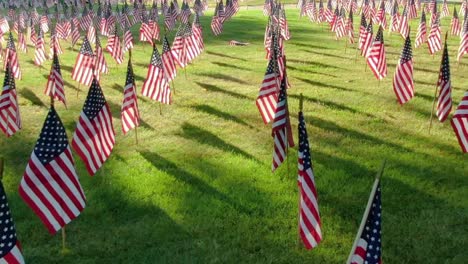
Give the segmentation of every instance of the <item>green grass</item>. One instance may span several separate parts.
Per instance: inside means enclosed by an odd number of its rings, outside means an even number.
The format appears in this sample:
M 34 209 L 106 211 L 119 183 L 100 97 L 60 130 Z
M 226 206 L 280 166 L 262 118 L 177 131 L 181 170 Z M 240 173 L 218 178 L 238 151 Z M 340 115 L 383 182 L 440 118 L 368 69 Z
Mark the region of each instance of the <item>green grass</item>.
M 120 112 L 126 68 L 125 63 L 119 66 L 106 54 L 111 73 L 102 78 L 102 86 L 113 113 L 116 133 L 116 145 L 110 158 L 93 178 L 88 175 L 82 162 L 75 156 L 77 170 L 87 198 L 87 208 L 66 228 L 68 253 L 62 255 L 60 232 L 52 237 L 18 195 L 18 186 L 48 109 L 48 99 L 43 93 L 51 61 L 40 70 L 32 64 L 33 48 L 27 55 L 19 53 L 24 79 L 17 82 L 24 128 L 12 138 L 0 137 L 1 153 L 6 159 L 6 172 L 3 179 L 27 263 L 344 263 L 354 239 L 377 170 L 385 158 L 388 162 L 382 181 L 383 227 L 383 260 L 387 263 L 466 263 L 468 242 L 468 156 L 462 154 L 449 123 L 434 122 L 432 134 L 427 133 L 441 51 L 433 59 L 425 46 L 415 50 L 415 81 L 416 97 L 404 106 L 398 104 L 392 89 L 392 78 L 403 43 L 401 36 L 385 34 L 389 74 L 379 85 L 360 57 L 355 61 L 355 51 L 349 46 L 345 54 L 345 40 L 335 41 L 326 28 L 298 18 L 296 8 L 287 11 L 292 39 L 286 43 L 289 76 L 292 87 L 289 91 L 289 106 L 296 142 L 298 102 L 299 94 L 304 93 L 304 108 L 315 169 L 324 239 L 317 249 L 307 251 L 297 247 L 297 218 L 296 149 L 290 149 L 288 165 L 282 165 L 276 173 L 271 174 L 272 145 L 271 126 L 263 124 L 254 102 L 267 64 L 263 47 L 263 33 L 267 19 L 258 10 L 242 11 L 226 24 L 222 35 L 214 39 L 209 29 L 210 17 L 202 17 L 206 50 L 187 70 L 187 79 L 181 70 L 175 81 L 174 105 L 162 107 L 161 116 L 158 103 L 139 97 L 142 126 L 138 128 L 139 145 L 135 145 L 135 131 L 123 136 L 121 131 Z M 79 87 L 70 77 L 77 52 L 69 50 L 69 43 L 62 42 L 66 52 L 60 58 L 66 84 L 67 110 L 58 102 L 56 108 L 66 127 L 70 140 L 86 95 L 87 87 Z M 458 104 L 467 86 L 467 58 L 457 67 L 455 61 L 459 38 L 449 37 L 449 44 L 452 66 L 454 104 Z M 151 52 L 151 46 L 138 44 L 133 53 L 138 92 L 145 77 Z M 252 43 L 247 47 L 231 47 L 226 44 L 233 39 Z M 443 32 L 447 30 L 450 19 L 443 19 Z

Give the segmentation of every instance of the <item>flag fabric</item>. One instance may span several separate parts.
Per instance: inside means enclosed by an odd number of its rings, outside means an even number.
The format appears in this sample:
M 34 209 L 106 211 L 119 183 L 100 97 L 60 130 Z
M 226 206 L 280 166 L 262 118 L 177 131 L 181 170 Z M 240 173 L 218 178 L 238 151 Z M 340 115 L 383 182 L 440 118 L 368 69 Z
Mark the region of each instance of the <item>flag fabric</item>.
M 115 132 L 114 132 L 111 112 L 98 81 L 94 78 L 93 80 L 79 118 L 72 142 L 72 146 L 83 161 L 89 174 L 93 176 L 111 154 L 115 141 Z
M 123 58 L 122 45 L 118 35 L 117 24 L 116 24 L 113 31 L 109 37 L 108 42 L 106 49 L 106 50 L 110 52 L 111 56 L 113 57 L 117 64 L 121 64 L 123 62 Z
M 468 90 L 464 95 L 451 121 L 451 124 L 457 137 L 462 150 L 464 153 L 468 153 Z
M 132 34 L 129 27 L 124 30 L 125 31 L 124 35 L 124 39 L 123 52 L 126 52 L 134 47 L 133 38 Z
M 192 31 L 193 37 L 197 44 L 199 52 L 201 53 L 204 49 L 204 47 L 203 32 L 202 27 L 199 19 L 199 15 L 195 13 L 195 16 L 192 25 Z
M 273 119 L 275 115 L 276 105 L 278 100 L 278 96 L 280 77 L 277 72 L 278 70 L 277 61 L 275 58 L 271 57 L 269 61 L 265 75 L 260 89 L 259 94 L 256 100 L 256 104 L 259 111 L 265 124 L 269 123 Z
M 77 217 L 82 212 L 85 207 L 85 196 L 76 173 L 73 156 L 69 146 L 65 128 L 53 106 L 49 110 L 38 140 L 32 153 L 19 187 L 19 191 L 20 195 L 26 203 L 36 214 L 41 220 L 51 234 L 53 234 Z
M 73 48 L 76 43 L 77 43 L 81 36 L 78 28 L 75 23 L 71 23 L 71 28 L 72 44 Z
M 95 53 L 95 74 L 94 72 L 95 77 L 99 82 L 100 78 L 100 73 L 107 74 L 108 74 L 109 70 L 105 59 L 103 50 L 98 36 L 96 36 Z
M 169 31 L 174 29 L 176 21 L 177 16 L 177 12 L 175 8 L 174 2 L 171 2 L 169 8 L 165 14 L 164 22 L 166 27 Z
M 440 24 L 439 13 L 437 13 L 432 17 L 434 18 L 431 24 L 431 28 L 430 33 L 428 37 L 428 41 L 429 53 L 433 54 L 441 49 L 442 49 L 441 40 L 441 31 Z
M 11 72 L 16 79 L 21 79 L 22 74 L 21 73 L 18 56 L 13 39 L 13 36 L 11 32 L 10 33 L 8 39 L 6 48 L 6 52 L 4 62 L 4 70 L 5 70 L 8 63 L 9 63 L 11 68 Z
M 143 84 L 142 91 L 142 95 L 150 98 L 153 100 L 158 101 L 165 104 L 171 104 L 171 91 L 168 82 L 164 73 L 164 69 L 163 62 L 159 53 L 155 45 L 153 47 L 153 52 L 149 66 L 147 76 Z
M 461 32 L 461 25 L 457 12 L 456 7 L 454 7 L 454 11 L 453 16 L 451 22 L 451 34 L 455 36 L 459 36 Z
M 285 40 L 289 40 L 291 37 L 290 30 L 289 32 L 288 22 L 286 17 L 286 13 L 283 6 L 279 11 L 279 19 L 280 33 L 283 39 Z M 340 30 L 343 37 L 344 34 L 344 20 L 341 20 L 341 25 Z
M 17 97 L 16 87 L 14 77 L 9 64 L 8 63 L 5 73 L 5 77 L 2 92 L 0 96 L 0 128 L 7 137 L 11 136 L 21 129 L 22 125 Z
M 148 24 L 150 23 L 142 22 L 139 32 L 140 32 L 139 39 L 144 42 L 149 42 L 152 46 L 153 42 L 153 36 L 151 26 Z
M 45 52 L 44 41 L 44 35 L 42 29 L 39 29 L 39 34 L 35 44 L 35 52 L 34 61 L 35 65 L 39 66 L 41 65 L 47 60 Z
M 82 84 L 87 86 L 91 84 L 93 77 L 94 60 L 95 60 L 94 56 L 93 51 L 88 40 L 85 35 L 83 43 L 77 57 L 74 67 L 72 71 L 72 79 Z
M 438 98 L 437 109 L 437 116 L 440 122 L 444 122 L 446 120 L 452 109 L 451 81 L 449 59 L 447 44 L 447 41 L 445 41 L 443 54 L 440 68 L 439 77 L 437 85 L 440 89 Z
M 365 34 L 362 40 L 361 50 L 361 54 L 362 56 L 367 57 L 367 55 L 372 45 L 373 31 L 373 27 L 372 20 L 370 20 L 367 26 Z
M 416 9 L 415 1 L 413 0 L 409 0 L 408 5 L 408 18 L 409 20 L 413 19 L 417 17 L 417 7 Z
M 399 32 L 400 17 L 399 12 L 398 5 L 397 1 L 394 1 L 394 4 L 391 13 L 391 21 L 390 32 Z
M 366 39 L 367 35 L 367 24 L 366 19 L 364 15 L 365 14 L 361 14 L 361 19 L 359 31 L 359 44 L 358 46 L 361 51 L 361 55 L 362 53 L 362 51 L 363 45 Z
M 319 213 L 317 189 L 316 188 L 315 177 L 313 169 L 310 151 L 310 147 L 306 127 L 304 116 L 302 112 L 299 112 L 299 123 L 298 128 L 299 136 L 298 159 L 298 182 L 300 193 L 299 232 L 302 240 L 306 248 L 309 249 L 315 248 L 322 240 L 321 222 Z
M 176 68 L 176 64 L 175 59 L 171 51 L 171 48 L 168 40 L 166 35 L 165 34 L 163 42 L 161 60 L 162 58 L 164 73 L 168 81 L 172 81 L 176 76 L 177 71 Z
M 380 26 L 376 36 L 367 54 L 367 63 L 377 79 L 380 80 L 387 76 L 387 67 L 385 50 L 383 34 L 383 30 L 382 26 Z
M 405 42 L 399 62 L 398 62 L 393 81 L 393 88 L 396 96 L 400 104 L 403 104 L 411 100 L 414 96 L 413 67 L 412 51 L 410 38 L 409 34 L 405 41 Z
M 0 223 L 2 223 L 2 230 L 0 234 L 2 237 L 2 241 L 0 244 L 0 262 L 8 264 L 23 264 L 25 263 L 24 259 L 22 255 L 20 243 L 17 238 L 16 229 L 9 207 L 8 201 L 4 187 L 1 181 L 0 182 Z
M 355 42 L 354 37 L 354 32 L 353 17 L 353 13 L 352 9 L 350 9 L 346 25 L 346 29 L 350 45 L 351 44 L 353 44 Z
M 272 166 L 272 173 L 283 163 L 286 158 L 288 149 L 290 147 L 294 147 L 294 143 L 292 133 L 288 108 L 287 97 L 287 91 L 286 93 L 287 85 L 287 78 L 283 78 L 281 83 L 279 95 L 275 111 L 272 127 L 272 136 L 274 139 L 274 146 Z
M 420 25 L 419 23 L 418 31 L 416 36 L 415 45 L 416 48 L 420 46 L 422 44 L 426 42 L 427 29 L 426 28 L 426 18 L 424 10 L 423 9 L 421 16 Z
M 23 33 L 21 32 L 19 32 L 18 37 L 18 47 L 23 53 L 27 53 L 27 46 L 25 37 Z
M 447 0 L 444 0 L 443 3 L 441 17 L 446 17 L 450 15 L 450 12 L 448 8 Z
M 137 99 L 135 81 L 131 60 L 129 59 L 127 70 L 126 82 L 124 89 L 124 97 L 121 110 L 122 130 L 124 134 L 125 134 L 132 129 L 139 126 L 140 119 L 139 115 Z
M 408 14 L 406 6 L 405 6 L 403 10 L 402 14 L 399 20 L 399 32 L 405 40 L 409 33 Z
M 463 29 L 461 32 L 461 40 L 460 45 L 458 51 L 457 57 L 457 61 L 461 61 L 459 60 L 463 57 L 462 56 L 468 53 L 468 16 L 466 15 L 465 14 L 465 19 L 463 27 Z
M 62 76 L 57 52 L 54 49 L 53 57 L 53 61 L 48 79 L 46 88 L 44 93 L 49 96 L 51 96 L 55 99 L 61 101 L 65 106 L 66 104 L 64 86 L 64 82 Z
M 214 35 L 216 36 L 222 33 L 223 29 L 223 26 L 222 19 L 219 15 L 219 3 L 218 3 L 215 9 L 215 12 L 211 22 L 211 28 Z
M 366 222 L 361 232 L 357 234 L 357 242 L 356 247 L 352 249 L 349 264 L 360 264 L 364 263 L 373 264 L 382 264 L 382 254 L 381 231 L 381 221 L 382 217 L 381 212 L 381 193 L 380 180 L 376 178 L 369 200 L 368 208 L 370 209 L 367 214 L 365 213 L 362 220 Z

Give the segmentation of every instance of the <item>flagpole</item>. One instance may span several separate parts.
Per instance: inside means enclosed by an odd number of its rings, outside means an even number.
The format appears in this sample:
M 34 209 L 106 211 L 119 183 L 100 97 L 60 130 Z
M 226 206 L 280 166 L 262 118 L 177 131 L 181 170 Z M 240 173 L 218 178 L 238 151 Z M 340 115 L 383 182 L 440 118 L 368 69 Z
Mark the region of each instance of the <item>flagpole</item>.
M 352 258 L 354 254 L 355 249 L 359 241 L 361 235 L 364 229 L 367 219 L 367 217 L 366 217 L 369 213 L 372 205 L 373 199 L 377 190 L 377 187 L 380 181 L 380 179 L 383 174 L 385 168 L 386 162 L 386 160 L 384 160 L 381 167 L 380 171 L 377 173 L 368 202 L 359 229 L 352 248 L 347 261 L 346 260 L 346 264 L 351 264 Z
M 430 135 L 432 126 L 433 120 L 434 110 L 437 97 L 437 94 L 439 86 L 438 83 L 435 88 L 435 90 L 433 102 L 431 111 L 431 115 L 430 119 L 429 130 L 428 132 Z M 444 51 L 445 49 L 446 44 L 447 46 L 447 41 L 448 31 L 446 33 L 444 47 Z M 440 65 L 442 65 L 443 61 L 444 54 L 443 56 L 442 54 L 441 63 Z

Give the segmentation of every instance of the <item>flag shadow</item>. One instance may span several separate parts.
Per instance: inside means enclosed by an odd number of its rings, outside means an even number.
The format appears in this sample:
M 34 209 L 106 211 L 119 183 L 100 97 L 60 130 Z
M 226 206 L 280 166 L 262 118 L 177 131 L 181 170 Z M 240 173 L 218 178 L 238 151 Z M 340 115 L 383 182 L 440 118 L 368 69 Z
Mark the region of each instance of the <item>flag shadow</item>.
M 27 99 L 28 100 L 35 106 L 44 107 L 42 108 L 47 108 L 46 104 L 37 96 L 36 95 L 34 92 L 27 88 L 24 88 L 19 90 L 20 95 Z
M 295 46 L 303 47 L 306 48 L 310 48 L 324 50 L 322 49 L 328 50 L 329 48 L 325 46 L 321 46 L 305 43 L 296 43 L 292 42 L 291 44 Z
M 237 147 L 231 144 L 226 142 L 222 139 L 216 135 L 208 131 L 201 128 L 188 123 L 184 123 L 181 128 L 182 128 L 182 132 L 177 135 L 180 137 L 191 140 L 195 141 L 201 144 L 210 146 L 217 149 L 227 152 L 231 152 L 238 155 L 242 156 L 247 159 L 252 160 L 258 163 L 261 163 L 257 158 Z
M 211 51 L 206 51 L 206 54 L 220 57 L 225 58 L 226 58 L 242 61 L 246 61 L 248 60 L 238 57 L 236 57 L 224 54 Z
M 322 75 L 330 77 L 337 78 L 338 76 L 331 74 L 319 72 L 314 71 L 307 69 L 302 69 L 295 67 L 294 67 L 289 64 L 287 67 L 289 71 L 290 70 L 301 72 L 315 74 Z
M 214 79 L 218 79 L 223 81 L 227 81 L 234 82 L 240 84 L 247 84 L 249 83 L 241 79 L 227 75 L 219 73 L 202 73 L 198 75 L 212 78 Z
M 228 121 L 232 121 L 238 124 L 245 126 L 249 128 L 254 129 L 254 127 L 237 117 L 228 113 L 224 112 L 205 104 L 202 105 L 200 105 L 192 106 L 190 107 L 200 112 L 203 112 L 208 114 L 213 115 L 219 118 L 221 118 Z
M 328 84 L 312 80 L 298 77 L 294 77 L 297 79 L 308 84 L 321 88 L 330 88 L 339 90 L 344 91 L 351 92 L 355 92 L 355 90 L 339 86 Z
M 288 59 L 287 62 L 302 64 L 317 68 L 321 68 L 328 69 L 326 68 L 340 69 L 344 69 L 342 68 L 334 65 L 330 65 L 315 61 L 302 60 L 294 59 Z
M 250 71 L 250 69 L 240 66 L 235 66 L 227 63 L 217 62 L 211 62 L 212 64 L 222 67 L 229 68 L 237 70 L 241 70 Z
M 344 59 L 348 60 L 350 58 L 341 56 L 325 53 L 317 52 L 312 50 L 300 49 L 298 49 L 305 52 L 314 54 L 328 57 L 339 59 Z M 342 69 L 340 67 L 332 66 L 327 66 L 330 67 L 338 68 Z
M 200 86 L 200 87 L 209 91 L 212 92 L 224 93 L 224 94 L 240 99 L 253 100 L 255 100 L 245 95 L 230 91 L 225 90 L 218 87 L 214 85 L 198 82 L 196 81 L 195 83 Z

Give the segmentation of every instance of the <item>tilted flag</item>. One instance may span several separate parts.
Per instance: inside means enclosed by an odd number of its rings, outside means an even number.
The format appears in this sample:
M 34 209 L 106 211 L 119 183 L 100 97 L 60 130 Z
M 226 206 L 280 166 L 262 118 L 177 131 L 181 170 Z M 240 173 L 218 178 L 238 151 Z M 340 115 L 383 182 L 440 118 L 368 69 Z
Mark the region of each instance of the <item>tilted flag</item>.
M 442 49 L 441 41 L 441 37 L 440 18 L 439 20 L 440 13 L 438 13 L 432 16 L 436 18 L 432 20 L 431 27 L 430 33 L 428 37 L 428 41 L 429 53 L 433 54 L 441 49 Z
M 86 86 L 90 85 L 93 79 L 94 71 L 93 73 L 94 68 L 94 64 L 95 60 L 92 48 L 86 36 L 85 35 L 83 43 L 77 57 L 74 67 L 72 71 L 72 79 Z
M 457 137 L 462 150 L 464 153 L 468 153 L 468 90 L 464 95 L 460 103 L 451 120 L 451 124 Z
M 440 68 L 439 77 L 437 85 L 440 89 L 438 98 L 437 109 L 437 116 L 440 122 L 444 122 L 446 120 L 452 109 L 451 80 L 450 71 L 449 58 L 447 44 L 447 40 L 445 40 L 443 55 L 442 56 L 442 60 Z
M 427 33 L 426 24 L 426 16 L 424 11 L 423 9 L 421 16 L 421 18 L 417 33 L 415 42 L 415 46 L 416 48 L 427 41 L 426 38 Z
M 283 163 L 286 158 L 289 147 L 294 147 L 294 143 L 293 138 L 289 115 L 287 99 L 287 78 L 283 78 L 283 80 L 281 83 L 280 90 L 276 107 L 272 127 L 272 136 L 274 140 L 274 147 L 272 165 L 272 173 Z
M 456 7 L 454 7 L 454 11 L 453 16 L 451 22 L 451 34 L 455 36 L 459 36 L 461 32 L 461 25 L 457 12 Z
M 168 81 L 172 81 L 176 76 L 177 71 L 176 68 L 176 64 L 175 59 L 171 51 L 171 48 L 168 40 L 166 35 L 165 34 L 163 41 L 161 58 L 163 63 L 164 74 L 165 74 Z
M 16 79 L 21 79 L 22 74 L 21 73 L 18 56 L 13 39 L 12 33 L 10 32 L 8 39 L 6 48 L 6 52 L 4 62 L 4 70 L 6 70 L 7 64 L 9 64 L 11 68 L 11 72 Z
M 461 40 L 460 45 L 458 51 L 457 57 L 457 61 L 460 61 L 461 57 L 466 54 L 468 53 L 468 11 L 465 16 L 464 24 L 463 25 L 463 29 L 461 32 Z
M 19 32 L 18 35 L 18 47 L 23 53 L 27 53 L 27 48 L 26 39 L 23 33 L 21 32 Z
M 373 264 L 382 264 L 382 253 L 381 230 L 381 193 L 380 180 L 376 178 L 371 192 L 366 210 L 363 217 L 360 230 L 358 232 L 355 242 L 348 260 L 345 264 L 360 264 L 364 263 Z
M 272 56 L 269 61 L 263 81 L 260 89 L 259 94 L 256 100 L 256 104 L 259 111 L 265 124 L 269 123 L 273 119 L 275 115 L 276 106 L 278 99 L 278 93 L 280 85 L 280 76 L 278 72 L 277 60 Z
M 9 64 L 7 64 L 2 92 L 0 96 L 0 128 L 7 137 L 11 136 L 21 129 L 22 125 L 20 114 L 14 77 Z
M 53 106 L 49 110 L 38 140 L 32 153 L 19 187 L 19 193 L 22 198 L 41 220 L 51 234 L 55 234 L 59 230 L 78 216 L 82 212 L 85 207 L 85 196 L 76 173 L 73 156 L 69 146 L 65 128 Z
M 124 89 L 124 97 L 121 110 L 121 114 L 122 130 L 124 134 L 125 134 L 132 129 L 139 126 L 140 122 L 140 119 L 138 107 L 136 91 L 135 80 L 132 66 L 130 58 L 129 60 L 127 70 L 126 82 Z
M 143 84 L 142 91 L 142 95 L 150 98 L 153 100 L 158 101 L 165 104 L 171 104 L 171 92 L 168 81 L 164 73 L 164 69 L 163 62 L 157 49 L 155 45 L 153 47 L 153 52 L 149 66 L 147 76 Z
M 62 76 L 59 61 L 57 52 L 54 49 L 53 60 L 53 61 L 48 79 L 46 88 L 44 93 L 47 95 L 52 97 L 60 101 L 65 105 L 66 105 L 63 77 Z
M 16 229 L 9 207 L 8 201 L 4 187 L 0 180 L 0 221 L 1 225 L 0 226 L 1 230 L 0 235 L 2 237 L 2 241 L 0 244 L 0 263 L 11 264 L 23 264 L 25 263 L 24 259 L 22 255 L 20 242 L 17 238 Z
M 387 74 L 387 67 L 385 47 L 384 45 L 383 30 L 382 26 L 380 26 L 376 36 L 367 54 L 367 63 L 377 79 L 382 80 Z
M 306 248 L 309 249 L 315 248 L 322 240 L 321 222 L 319 213 L 317 189 L 316 188 L 315 177 L 313 169 L 310 151 L 310 147 L 306 127 L 304 116 L 301 110 L 299 113 L 299 123 L 298 127 L 299 135 L 298 162 L 298 183 L 300 192 L 299 217 L 299 232 L 302 240 Z
M 291 37 L 291 35 L 289 30 L 288 23 L 286 16 L 286 11 L 285 13 L 284 7 L 282 7 L 279 12 L 279 19 L 280 33 L 281 37 L 285 40 L 289 40 Z M 341 22 L 343 33 L 344 31 L 344 20 L 342 20 Z
M 405 42 L 400 59 L 397 65 L 396 71 L 394 75 L 393 84 L 393 88 L 396 96 L 400 104 L 403 104 L 411 100 L 414 96 L 413 67 L 413 60 L 410 36 L 408 35 Z
M 101 88 L 97 80 L 93 79 L 92 83 L 79 118 L 72 142 L 72 146 L 83 161 L 89 174 L 93 176 L 101 167 L 110 155 L 114 146 L 115 140 L 115 135 L 110 108 L 105 98 Z

